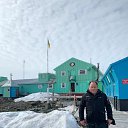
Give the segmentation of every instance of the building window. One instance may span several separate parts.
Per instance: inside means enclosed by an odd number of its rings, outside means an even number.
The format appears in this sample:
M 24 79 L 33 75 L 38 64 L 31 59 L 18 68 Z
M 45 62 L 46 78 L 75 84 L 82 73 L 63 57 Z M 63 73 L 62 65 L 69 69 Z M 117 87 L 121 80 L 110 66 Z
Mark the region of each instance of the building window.
M 61 71 L 61 76 L 66 76 L 66 71 Z
M 46 78 L 46 74 L 42 74 L 42 77 L 43 79 Z
M 42 85 L 40 83 L 38 86 L 38 89 L 42 89 Z
M 105 83 L 108 87 L 108 81 L 106 77 L 105 77 L 104 81 L 105 79 Z
M 48 84 L 48 86 L 51 90 L 53 88 L 53 84 L 49 83 L 51 84 Z
M 87 70 L 83 69 L 85 70 L 82 69 L 80 70 L 79 70 L 78 74 L 81 75 L 82 75 L 85 74 L 83 75 L 87 74 Z
M 108 82 L 109 84 L 110 82 L 110 80 L 108 76 L 106 77 Z
M 61 88 L 66 88 L 66 83 L 61 83 Z
M 75 66 L 75 64 L 76 63 L 72 62 L 70 64 L 71 67 Z
M 109 89 L 109 96 L 111 96 L 111 89 Z
M 115 81 L 113 76 L 110 72 L 109 74 L 111 79 L 114 84 L 115 82 Z
M 108 85 L 106 81 L 106 79 L 104 79 L 104 85 L 107 86 Z
M 76 83 L 76 86 L 78 86 L 78 83 Z

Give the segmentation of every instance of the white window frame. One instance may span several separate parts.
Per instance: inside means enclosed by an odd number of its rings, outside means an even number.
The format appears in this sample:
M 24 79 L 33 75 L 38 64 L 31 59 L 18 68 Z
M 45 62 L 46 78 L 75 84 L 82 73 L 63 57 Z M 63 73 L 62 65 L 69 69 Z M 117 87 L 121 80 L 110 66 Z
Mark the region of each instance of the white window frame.
M 115 82 L 114 78 L 111 72 L 109 73 L 110 79 L 112 82 L 112 83 L 116 83 Z
M 61 76 L 66 76 L 66 71 L 61 71 Z
M 46 74 L 42 74 L 42 77 L 43 79 L 46 78 Z
M 61 88 L 66 88 L 66 83 L 61 83 Z
M 53 89 L 53 84 L 51 83 L 49 83 L 48 86 L 49 89 Z
M 106 76 L 106 77 L 108 81 L 108 83 L 112 83 L 111 82 L 108 76 Z
M 78 75 L 86 75 L 87 74 L 87 70 L 85 69 L 81 69 L 78 71 Z M 83 74 L 80 73 L 80 71 L 85 71 L 85 73 Z

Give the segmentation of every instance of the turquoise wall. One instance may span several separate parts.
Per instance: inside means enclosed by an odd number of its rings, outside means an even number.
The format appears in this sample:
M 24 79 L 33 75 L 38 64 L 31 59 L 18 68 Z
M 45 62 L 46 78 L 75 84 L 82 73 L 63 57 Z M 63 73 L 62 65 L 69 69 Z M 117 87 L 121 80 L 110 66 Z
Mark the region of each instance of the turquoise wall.
M 47 84 L 20 84 L 19 89 L 20 95 L 27 95 L 32 93 L 43 92 L 47 92 Z M 52 92 L 53 90 L 54 89 L 49 89 L 49 92 Z
M 127 94 L 128 86 L 128 82 L 127 84 L 123 84 L 123 80 L 128 80 L 128 57 L 125 58 L 114 63 L 110 65 L 105 74 L 103 77 L 102 81 L 103 81 L 106 94 L 108 95 L 106 96 L 112 97 L 117 96 L 118 99 L 128 99 L 128 92 Z
M 60 93 L 85 93 L 87 91 L 89 82 L 93 80 L 96 80 L 97 78 L 97 70 L 95 66 L 89 63 L 87 63 L 83 61 L 73 58 L 70 59 L 62 64 L 56 68 L 55 67 L 56 75 L 56 83 L 54 88 L 55 90 L 55 92 Z M 80 70 L 85 70 L 86 73 L 84 74 L 79 74 Z M 66 85 L 63 89 L 61 86 L 63 82 Z M 61 76 L 62 72 L 65 72 L 65 75 Z M 72 86 L 74 86 L 74 91 L 72 91 Z M 74 63 L 74 66 L 71 66 L 71 63 Z M 102 86 L 98 87 L 102 90 Z M 102 76 L 101 72 L 100 75 L 101 76 Z
M 0 93 L 2 96 L 3 93 L 3 89 L 2 87 L 3 83 L 2 85 L 3 81 L 6 81 L 7 79 L 7 77 L 2 77 L 1 75 L 0 80 Z
M 10 87 L 6 86 L 8 87 L 3 87 L 3 97 L 10 97 Z

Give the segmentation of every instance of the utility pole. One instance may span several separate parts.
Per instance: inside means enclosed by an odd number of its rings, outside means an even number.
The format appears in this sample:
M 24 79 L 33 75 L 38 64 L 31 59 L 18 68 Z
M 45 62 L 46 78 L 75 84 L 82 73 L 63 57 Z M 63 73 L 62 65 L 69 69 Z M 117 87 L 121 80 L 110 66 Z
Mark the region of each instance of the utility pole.
M 12 76 L 13 76 L 11 72 L 10 74 L 10 81 L 12 81 Z
M 11 72 L 10 74 L 10 86 L 12 86 L 12 76 L 13 76 Z
M 23 80 L 25 77 L 25 60 L 23 60 Z

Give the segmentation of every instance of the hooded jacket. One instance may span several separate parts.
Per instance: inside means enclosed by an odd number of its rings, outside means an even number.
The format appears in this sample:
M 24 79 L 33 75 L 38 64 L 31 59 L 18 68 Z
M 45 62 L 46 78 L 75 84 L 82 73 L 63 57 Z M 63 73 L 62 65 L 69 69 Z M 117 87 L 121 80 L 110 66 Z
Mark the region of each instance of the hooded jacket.
M 86 106 L 86 119 L 87 123 L 102 123 L 106 122 L 106 111 L 107 113 L 107 119 L 109 119 L 113 120 L 112 111 L 112 109 L 109 101 L 106 95 L 106 94 L 99 90 L 97 92 L 95 95 L 93 94 L 88 90 L 87 91 L 82 97 L 79 108 L 79 115 L 80 121 L 83 120 L 84 120 L 84 109 Z

